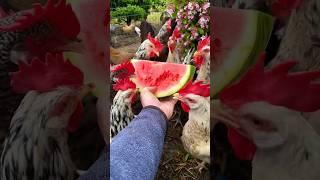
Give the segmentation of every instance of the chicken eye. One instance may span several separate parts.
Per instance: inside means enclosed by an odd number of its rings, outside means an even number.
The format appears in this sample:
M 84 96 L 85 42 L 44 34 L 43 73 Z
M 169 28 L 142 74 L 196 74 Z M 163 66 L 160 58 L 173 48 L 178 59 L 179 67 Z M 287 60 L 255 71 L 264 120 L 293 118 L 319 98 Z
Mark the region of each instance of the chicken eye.
M 210 49 L 204 49 L 205 54 L 206 53 L 209 53 L 210 51 Z
M 250 122 L 256 126 L 260 126 L 264 123 L 259 119 L 250 115 L 246 115 L 245 118 L 249 120 Z
M 261 125 L 262 124 L 261 121 L 260 121 L 256 119 L 252 119 L 253 124 L 257 125 Z
M 188 98 L 188 101 L 191 103 L 195 104 L 197 102 L 195 100 Z

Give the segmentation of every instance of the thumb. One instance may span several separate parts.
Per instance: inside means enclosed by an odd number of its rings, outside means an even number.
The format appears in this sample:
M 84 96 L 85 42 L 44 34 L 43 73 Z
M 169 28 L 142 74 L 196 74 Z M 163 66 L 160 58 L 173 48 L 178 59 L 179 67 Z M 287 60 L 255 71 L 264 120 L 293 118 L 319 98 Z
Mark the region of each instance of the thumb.
M 157 88 L 158 87 L 153 86 L 151 87 L 147 87 L 143 88 L 154 94 L 156 92 Z

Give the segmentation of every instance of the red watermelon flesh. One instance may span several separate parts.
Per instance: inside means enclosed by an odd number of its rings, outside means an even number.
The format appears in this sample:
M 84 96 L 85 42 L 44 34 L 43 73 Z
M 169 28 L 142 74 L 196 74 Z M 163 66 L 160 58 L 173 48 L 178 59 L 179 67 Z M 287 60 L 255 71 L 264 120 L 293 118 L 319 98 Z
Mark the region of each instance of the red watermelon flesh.
M 131 60 L 132 64 L 134 65 L 135 71 L 134 77 L 132 79 L 140 90 L 145 87 L 156 87 L 157 89 L 155 93 L 156 97 L 164 97 L 169 96 L 177 92 L 191 79 L 192 79 L 195 72 L 195 67 L 191 65 L 186 65 L 182 64 L 172 63 L 159 62 L 143 60 Z

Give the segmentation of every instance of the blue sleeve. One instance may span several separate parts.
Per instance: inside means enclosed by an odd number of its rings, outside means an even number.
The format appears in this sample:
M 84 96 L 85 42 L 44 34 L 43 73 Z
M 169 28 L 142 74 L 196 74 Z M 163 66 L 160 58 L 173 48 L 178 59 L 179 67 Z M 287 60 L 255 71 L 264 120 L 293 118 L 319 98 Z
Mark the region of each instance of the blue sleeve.
M 163 149 L 164 141 L 167 125 L 166 117 L 160 109 L 152 106 L 149 106 L 144 108 L 136 118 L 124 129 L 113 138 L 110 148 L 110 179 L 117 180 L 125 179 L 128 180 L 133 179 L 146 180 L 150 180 L 155 178 L 160 161 Z
M 87 172 L 79 177 L 78 180 L 107 180 L 109 176 L 109 166 L 108 168 L 109 160 L 109 155 L 107 149 L 105 148 L 102 153 L 98 160 L 91 166 Z

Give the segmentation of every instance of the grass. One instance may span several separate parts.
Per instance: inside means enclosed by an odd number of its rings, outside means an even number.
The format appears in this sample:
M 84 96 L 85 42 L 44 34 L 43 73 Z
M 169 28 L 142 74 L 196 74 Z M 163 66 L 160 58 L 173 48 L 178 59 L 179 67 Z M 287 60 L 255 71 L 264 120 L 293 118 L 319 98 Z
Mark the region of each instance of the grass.
M 147 17 L 147 21 L 152 24 L 161 24 L 160 18 L 161 14 L 161 12 L 151 12 Z M 110 24 L 125 24 L 125 22 L 123 22 L 119 23 L 116 18 L 112 18 Z
M 160 20 L 161 12 L 152 12 L 148 15 L 147 20 L 148 22 L 154 24 L 159 24 L 162 22 Z

